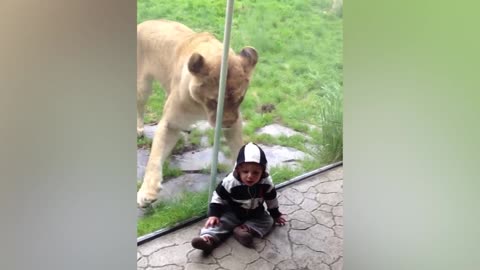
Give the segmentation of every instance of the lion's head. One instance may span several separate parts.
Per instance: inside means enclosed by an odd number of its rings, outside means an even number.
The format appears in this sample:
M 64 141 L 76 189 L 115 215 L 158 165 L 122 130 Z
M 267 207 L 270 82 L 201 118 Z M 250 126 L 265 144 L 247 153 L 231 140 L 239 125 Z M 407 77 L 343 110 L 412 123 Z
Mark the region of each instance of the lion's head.
M 221 65 L 221 55 L 217 54 L 212 56 L 207 53 L 193 53 L 188 62 L 188 70 L 193 75 L 189 85 L 190 96 L 197 102 L 203 106 L 209 122 L 212 127 L 215 126 L 218 97 L 219 81 Z M 258 55 L 255 49 L 251 47 L 244 47 L 239 54 L 230 53 L 228 59 L 228 68 L 225 95 L 224 112 L 222 126 L 228 128 L 236 122 L 239 116 L 239 107 L 245 96 L 253 71 L 258 59 Z

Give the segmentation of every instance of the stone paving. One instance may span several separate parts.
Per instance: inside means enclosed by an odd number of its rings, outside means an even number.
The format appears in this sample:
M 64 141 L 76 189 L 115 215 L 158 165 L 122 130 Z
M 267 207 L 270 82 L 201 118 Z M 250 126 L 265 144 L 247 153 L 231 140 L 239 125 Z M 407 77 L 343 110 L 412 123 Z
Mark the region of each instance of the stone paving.
M 192 248 L 190 242 L 193 237 L 197 236 L 205 220 L 163 236 L 137 247 L 137 270 L 151 270 L 155 269 L 172 270 L 275 270 L 313 269 L 318 270 L 341 270 L 343 265 L 343 167 L 340 166 L 281 189 L 279 193 L 280 211 L 287 215 L 287 225 L 275 227 L 273 231 L 263 239 L 255 239 L 255 247 L 250 249 L 242 246 L 233 237 L 229 238 L 210 254 L 206 256 L 199 250 Z

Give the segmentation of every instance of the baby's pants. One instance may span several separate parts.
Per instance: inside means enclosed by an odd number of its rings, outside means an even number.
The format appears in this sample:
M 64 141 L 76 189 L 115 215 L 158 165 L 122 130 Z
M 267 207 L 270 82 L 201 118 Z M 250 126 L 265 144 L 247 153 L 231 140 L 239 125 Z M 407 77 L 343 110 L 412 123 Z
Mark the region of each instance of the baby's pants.
M 220 222 L 213 227 L 205 228 L 201 229 L 200 235 L 208 235 L 213 236 L 217 240 L 222 241 L 230 235 L 234 228 L 242 224 L 246 225 L 256 232 L 260 237 L 264 237 L 272 228 L 274 221 L 272 217 L 265 211 L 262 216 L 254 218 L 249 219 L 245 221 L 238 219 L 234 213 L 230 211 L 226 211 L 220 218 Z

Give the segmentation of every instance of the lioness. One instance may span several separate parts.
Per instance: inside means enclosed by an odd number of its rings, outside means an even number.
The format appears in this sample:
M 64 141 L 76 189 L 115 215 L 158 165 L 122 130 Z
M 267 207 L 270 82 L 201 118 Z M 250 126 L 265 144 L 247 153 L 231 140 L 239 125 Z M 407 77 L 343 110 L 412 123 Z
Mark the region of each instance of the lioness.
M 153 20 L 141 23 L 137 27 L 137 135 L 142 137 L 144 128 L 144 107 L 152 91 L 152 80 L 157 80 L 166 91 L 167 96 L 162 116 L 154 136 L 151 151 L 142 185 L 137 194 L 137 204 L 141 207 L 146 207 L 157 199 L 158 192 L 162 189 L 162 165 L 176 143 L 182 130 L 186 130 L 195 122 L 202 119 L 207 119 L 211 126 L 215 127 L 220 68 L 223 45 L 211 33 L 197 33 L 180 23 L 164 20 Z M 233 155 L 237 153 L 243 144 L 242 135 L 242 119 L 239 108 L 247 90 L 253 71 L 259 56 L 253 47 L 244 47 L 239 54 L 235 54 L 230 48 L 229 52 L 224 111 L 222 123 L 224 136 Z

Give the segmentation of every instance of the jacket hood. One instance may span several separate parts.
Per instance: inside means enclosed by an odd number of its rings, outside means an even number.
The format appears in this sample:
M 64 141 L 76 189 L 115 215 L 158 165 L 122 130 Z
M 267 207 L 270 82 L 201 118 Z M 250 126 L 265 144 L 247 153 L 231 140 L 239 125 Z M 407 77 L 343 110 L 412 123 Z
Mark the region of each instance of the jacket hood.
M 266 156 L 262 148 L 256 144 L 252 142 L 249 142 L 240 148 L 234 168 L 234 173 L 238 165 L 247 162 L 251 162 L 260 164 L 263 168 L 264 169 L 262 177 L 263 178 L 268 176 L 268 162 L 266 158 Z

